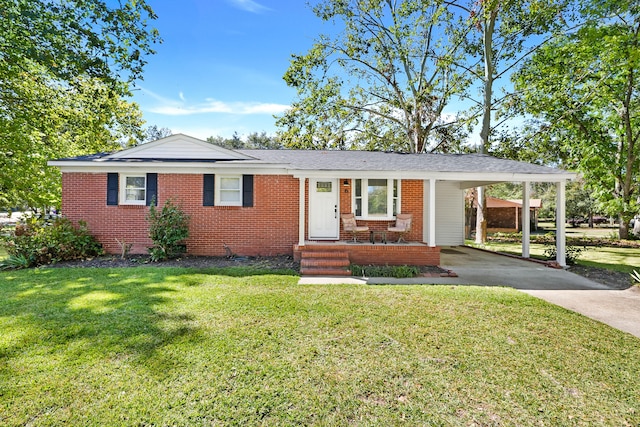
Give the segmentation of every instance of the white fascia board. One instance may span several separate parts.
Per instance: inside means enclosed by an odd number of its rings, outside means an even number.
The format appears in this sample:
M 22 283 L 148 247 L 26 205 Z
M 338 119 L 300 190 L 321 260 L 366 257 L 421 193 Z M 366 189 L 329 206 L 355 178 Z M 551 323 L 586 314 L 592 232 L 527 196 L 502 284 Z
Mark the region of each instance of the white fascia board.
M 510 173 L 481 173 L 447 172 L 409 171 L 378 171 L 346 170 L 325 171 L 303 170 L 290 170 L 290 173 L 296 178 L 346 178 L 351 179 L 366 178 L 399 179 L 416 179 L 420 180 L 429 179 L 434 179 L 444 181 L 454 181 L 466 184 L 470 187 L 492 183 L 509 182 L 558 182 L 570 180 L 574 180 L 578 174 L 567 172 L 563 172 L 544 174 Z
M 186 174 L 221 173 L 251 174 L 258 175 L 289 175 L 288 170 L 281 165 L 272 165 L 260 163 L 255 163 L 243 162 L 243 164 L 215 163 L 196 162 L 187 164 L 182 164 L 159 162 L 141 162 L 137 163 L 121 162 L 112 162 L 97 164 L 95 162 L 59 161 L 50 161 L 47 165 L 61 168 L 61 172 L 101 173 L 112 172 L 124 173 L 133 171 L 138 172 L 148 172 Z
M 272 164 L 252 160 L 219 162 L 177 162 L 155 161 L 88 161 L 54 160 L 47 162 L 49 166 L 59 167 L 62 172 L 84 172 L 91 173 L 143 171 L 166 173 L 176 173 L 193 174 L 212 173 L 216 171 L 227 171 L 235 173 L 248 174 L 290 175 L 296 178 L 333 178 L 362 179 L 369 178 L 392 179 L 414 179 L 418 180 L 431 179 L 460 182 L 460 188 L 468 188 L 502 182 L 561 182 L 576 179 L 577 173 L 563 172 L 543 174 L 513 173 L 484 173 L 409 171 L 317 170 L 308 170 L 292 169 L 288 164 Z

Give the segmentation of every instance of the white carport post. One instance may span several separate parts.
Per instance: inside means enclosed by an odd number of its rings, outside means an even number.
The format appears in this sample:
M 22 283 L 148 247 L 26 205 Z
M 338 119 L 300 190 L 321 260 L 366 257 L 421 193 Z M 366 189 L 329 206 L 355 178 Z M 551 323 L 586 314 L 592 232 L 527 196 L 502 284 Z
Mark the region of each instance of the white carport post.
M 436 247 L 436 211 L 435 213 L 436 205 L 436 191 L 435 186 L 436 180 L 432 178 L 428 180 L 428 235 L 428 239 L 427 243 L 429 247 Z
M 522 221 L 522 257 L 526 258 L 530 258 L 530 182 L 523 182 L 523 192 L 522 215 L 521 219 Z
M 561 267 L 566 267 L 566 243 L 565 226 L 566 218 L 565 193 L 566 181 L 562 180 L 556 184 L 557 189 L 556 208 L 556 251 L 557 253 L 556 260 Z
M 299 246 L 305 246 L 305 188 L 306 177 L 299 177 Z

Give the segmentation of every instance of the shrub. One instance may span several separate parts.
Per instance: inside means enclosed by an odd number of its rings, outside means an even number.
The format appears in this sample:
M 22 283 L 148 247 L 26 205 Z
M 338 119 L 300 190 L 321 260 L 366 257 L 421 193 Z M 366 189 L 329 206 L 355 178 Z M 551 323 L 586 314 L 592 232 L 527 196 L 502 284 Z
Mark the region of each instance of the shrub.
M 405 265 L 401 266 L 375 266 L 371 265 L 367 266 L 351 265 L 350 268 L 352 276 L 367 277 L 381 277 L 404 278 L 409 278 L 416 277 L 420 274 L 420 270 L 418 267 Z
M 566 246 L 565 257 L 567 265 L 574 265 L 584 250 L 587 250 L 586 246 L 582 247 L 570 246 Z M 557 256 L 557 249 L 554 243 L 545 249 L 544 254 L 547 258 L 551 260 L 555 260 Z
M 16 225 L 15 229 L 7 236 L 3 240 L 10 257 L 2 263 L 2 268 L 24 268 L 70 260 L 90 258 L 102 254 L 102 247 L 90 233 L 85 221 L 79 221 L 78 227 L 74 227 L 70 220 L 61 217 L 50 221 L 36 218 L 28 218 L 25 223 Z
M 156 262 L 158 261 L 177 257 L 186 252 L 186 246 L 183 242 L 188 238 L 189 232 L 189 226 L 188 228 L 189 217 L 180 207 L 174 204 L 171 200 L 167 200 L 160 212 L 155 206 L 153 201 L 146 219 L 149 223 L 149 236 L 155 245 L 148 250 L 152 261 Z

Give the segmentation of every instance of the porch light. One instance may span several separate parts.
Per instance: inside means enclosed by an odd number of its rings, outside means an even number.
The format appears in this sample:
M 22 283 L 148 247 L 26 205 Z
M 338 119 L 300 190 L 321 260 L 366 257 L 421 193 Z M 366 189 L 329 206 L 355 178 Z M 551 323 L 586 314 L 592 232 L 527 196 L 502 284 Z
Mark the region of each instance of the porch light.
M 350 185 L 350 181 L 346 179 L 345 179 L 343 183 L 343 184 L 345 187 L 349 187 Z

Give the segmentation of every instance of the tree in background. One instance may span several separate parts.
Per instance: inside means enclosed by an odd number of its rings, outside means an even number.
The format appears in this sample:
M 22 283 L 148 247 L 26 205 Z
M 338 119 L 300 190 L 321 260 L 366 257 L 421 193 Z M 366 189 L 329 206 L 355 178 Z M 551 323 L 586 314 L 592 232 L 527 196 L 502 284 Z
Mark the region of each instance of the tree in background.
M 59 204 L 60 186 L 60 171 L 46 166 L 47 160 L 118 148 L 131 135 L 138 135 L 143 122 L 137 105 L 124 101 L 134 81 L 141 78 L 146 56 L 153 53 L 152 44 L 159 41 L 157 31 L 147 28 L 147 20 L 155 19 L 155 15 L 144 0 L 121 2 L 116 5 L 100 0 L 39 1 L 21 0 L 0 0 L 0 209 L 21 205 L 41 207 Z
M 575 167 L 582 173 L 587 184 L 602 210 L 608 215 L 619 217 L 619 237 L 628 238 L 630 221 L 640 210 L 638 199 L 640 188 L 640 118 L 638 114 L 639 100 L 640 54 L 640 6 L 636 1 L 624 1 L 596 2 L 583 12 L 592 17 L 592 21 L 574 33 L 559 37 L 536 52 L 515 76 L 516 87 L 520 92 L 518 112 L 534 115 L 539 121 L 540 130 L 529 143 L 560 152 L 570 168 Z
M 294 56 L 284 78 L 287 84 L 298 91 L 298 98 L 287 112 L 277 120 L 283 143 L 292 148 L 358 148 L 407 152 L 446 151 L 460 147 L 466 134 L 455 116 L 446 114 L 445 107 L 468 86 L 468 77 L 455 65 L 462 54 L 462 38 L 453 30 L 458 23 L 445 2 L 440 0 L 412 0 L 372 2 L 365 0 L 339 1 L 323 0 L 313 8 L 315 15 L 326 22 L 340 23 L 340 30 L 334 35 L 321 35 L 306 54 Z
M 171 129 L 164 127 L 160 128 L 156 125 L 152 125 L 147 127 L 144 131 L 144 140 L 140 143 L 144 143 L 158 140 L 172 135 L 173 133 Z
M 496 95 L 494 88 L 497 81 L 510 74 L 519 63 L 544 43 L 550 35 L 562 25 L 561 12 L 567 8 L 568 0 L 487 0 L 468 2 L 464 0 L 450 2 L 452 7 L 461 9 L 466 19 L 466 24 L 460 26 L 467 41 L 466 45 L 468 54 L 466 68 L 471 76 L 475 86 L 479 88 L 479 99 L 470 97 L 475 104 L 471 117 L 479 117 L 481 121 L 478 150 L 481 154 L 490 154 L 492 146 L 491 137 L 504 120 L 500 119 L 497 124 L 493 122 L 493 117 L 503 103 L 510 102 L 511 94 L 503 88 L 503 92 Z M 476 243 L 486 243 L 486 222 L 485 217 L 486 195 L 483 187 L 477 187 Z M 471 28 L 471 32 L 464 29 Z
M 225 148 L 232 149 L 279 149 L 283 148 L 282 142 L 280 140 L 277 136 L 269 136 L 264 131 L 260 133 L 253 132 L 248 135 L 244 141 L 242 139 L 236 131 L 231 138 L 225 138 L 221 136 L 211 136 L 206 139 L 206 141 Z

